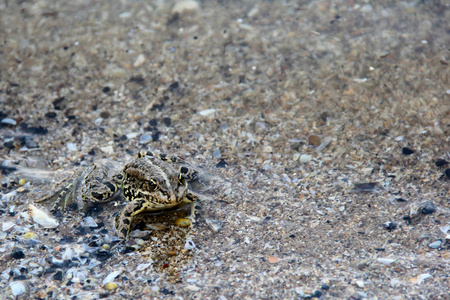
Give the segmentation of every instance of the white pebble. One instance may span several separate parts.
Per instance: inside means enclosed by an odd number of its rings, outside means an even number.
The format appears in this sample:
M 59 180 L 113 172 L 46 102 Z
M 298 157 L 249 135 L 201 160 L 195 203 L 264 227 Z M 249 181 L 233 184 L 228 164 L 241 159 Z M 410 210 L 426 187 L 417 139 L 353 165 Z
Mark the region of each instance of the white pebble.
M 145 144 L 151 141 L 152 140 L 152 136 L 150 134 L 146 133 L 144 135 L 143 133 L 140 137 L 140 139 L 139 143 L 144 144 Z
M 133 66 L 135 67 L 139 67 L 145 63 L 146 59 L 144 55 L 142 54 L 141 54 L 137 57 L 136 61 L 135 61 Z
M 123 272 L 122 270 L 117 270 L 119 271 L 115 271 L 111 273 L 107 276 L 105 278 L 102 283 L 105 284 L 106 284 L 113 281 L 113 280 Z
M 29 208 L 30 214 L 34 222 L 40 225 L 44 228 L 55 228 L 59 226 L 59 222 L 49 216 L 43 211 L 39 209 L 35 206 L 31 204 L 30 203 Z
M 173 8 L 172 11 L 173 14 L 182 14 L 182 13 L 191 11 L 199 9 L 200 7 L 199 3 L 197 1 L 189 0 L 184 0 L 176 3 Z
M 440 247 L 442 243 L 442 241 L 438 240 L 436 241 L 431 243 L 427 246 L 433 249 L 437 249 L 440 248 Z
M 303 154 L 300 157 L 300 163 L 306 163 L 312 160 L 312 156 L 311 155 Z
M 151 263 L 147 263 L 145 264 L 141 264 L 136 267 L 136 271 L 141 271 L 147 269 L 150 265 L 151 267 Z
M 68 246 L 65 250 L 65 251 L 62 256 L 62 259 L 65 260 L 70 260 L 74 257 L 74 253 L 72 249 L 69 247 Z
M 208 110 L 204 110 L 197 113 L 200 114 L 202 116 L 209 116 L 215 113 L 216 109 L 206 109 Z
M 14 120 L 9 118 L 6 118 L 2 120 L 1 123 L 4 124 L 12 125 L 16 125 L 18 123 Z
M 12 292 L 12 294 L 16 297 L 20 295 L 21 295 L 27 291 L 27 285 L 22 281 L 14 281 L 10 283 L 9 286 Z
M 81 226 L 84 227 L 96 227 L 98 226 L 94 219 L 91 217 L 87 217 L 83 219 L 82 220 L 80 223 Z
M 184 248 L 187 250 L 191 250 L 196 248 L 195 243 L 191 240 L 186 240 L 186 242 Z
M 114 150 L 112 146 L 110 145 L 108 146 L 100 147 L 100 150 L 105 153 L 108 154 L 113 154 L 114 152 Z
M 396 261 L 396 259 L 384 258 L 378 258 L 377 261 L 383 264 L 387 265 L 392 263 Z
M 67 143 L 66 145 L 68 150 L 71 151 L 77 151 L 77 147 L 76 144 L 72 143 Z
M 8 231 L 15 226 L 15 223 L 11 222 L 4 222 L 2 225 L 2 231 Z

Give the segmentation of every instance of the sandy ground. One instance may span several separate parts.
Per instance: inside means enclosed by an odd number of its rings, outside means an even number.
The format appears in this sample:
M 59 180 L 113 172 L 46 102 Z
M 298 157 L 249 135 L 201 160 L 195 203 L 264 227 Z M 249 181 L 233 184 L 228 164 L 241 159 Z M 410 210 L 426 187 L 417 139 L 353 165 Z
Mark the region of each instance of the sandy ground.
M 40 1 L 0 1 L 0 74 L 1 240 L 0 299 L 127 299 L 149 298 L 187 299 L 294 299 L 315 297 L 325 299 L 448 299 L 450 266 L 450 172 L 448 162 L 450 158 L 450 7 L 447 1 L 183 1 Z M 105 158 L 119 167 L 133 159 L 142 148 L 178 155 L 198 166 L 211 178 L 211 194 L 199 205 L 194 229 L 176 227 L 175 221 L 184 211 L 142 217 L 135 236 L 122 246 L 114 237 L 113 214 L 120 210 L 121 198 L 87 212 L 58 213 L 52 217 L 60 224 L 55 229 L 45 229 L 31 220 L 30 205 L 65 177 Z

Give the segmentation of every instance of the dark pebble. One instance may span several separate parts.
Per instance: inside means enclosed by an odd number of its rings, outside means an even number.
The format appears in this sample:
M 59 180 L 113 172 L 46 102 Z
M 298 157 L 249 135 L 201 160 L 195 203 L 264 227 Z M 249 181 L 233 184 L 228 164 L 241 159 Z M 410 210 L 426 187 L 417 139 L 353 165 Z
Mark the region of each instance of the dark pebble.
M 319 298 L 322 296 L 322 292 L 318 290 L 317 290 L 310 296 L 314 297 Z
M 41 126 L 37 127 L 29 127 L 28 124 L 24 123 L 20 123 L 21 130 L 28 133 L 33 134 L 41 135 L 45 135 L 48 133 L 48 129 L 45 128 Z
M 65 98 L 66 97 L 61 97 L 59 98 L 58 98 L 53 101 L 53 105 L 54 109 L 59 110 L 61 110 L 66 106 L 64 102 Z
M 330 288 L 330 286 L 328 285 L 322 285 L 321 288 L 323 290 L 329 290 Z
M 154 142 L 159 140 L 159 138 L 161 134 L 161 132 L 157 131 L 153 134 L 152 135 L 152 139 Z
M 396 197 L 395 200 L 399 202 L 407 202 L 407 199 L 400 197 Z
M 388 230 L 392 230 L 396 228 L 397 224 L 394 222 L 389 221 L 385 223 L 383 223 L 383 226 Z
M 58 270 L 53 277 L 54 281 L 55 280 L 61 281 L 63 277 L 63 274 L 61 270 Z
M 56 112 L 47 112 L 45 115 L 46 118 L 55 118 L 57 116 Z
M 219 161 L 220 162 L 216 164 L 216 168 L 226 168 L 228 165 L 224 159 L 222 159 Z
M 100 113 L 100 117 L 104 119 L 106 119 L 110 117 L 110 112 L 106 111 L 104 111 Z
M 11 258 L 14 259 L 20 259 L 25 258 L 25 254 L 24 254 L 23 250 L 19 249 L 15 249 L 10 255 Z
M 165 288 L 161 290 L 161 293 L 165 295 L 175 295 L 175 292 L 167 289 L 168 288 Z
M 376 251 L 385 251 L 385 248 L 375 248 Z
M 354 190 L 362 192 L 373 192 L 376 187 L 378 183 L 376 182 L 371 182 L 369 183 L 362 183 L 354 184 Z
M 179 88 L 179 82 L 176 81 L 169 85 L 169 89 L 168 87 L 169 92 L 173 92 L 175 90 Z
M 439 159 L 435 162 L 435 166 L 438 167 L 440 167 L 446 165 L 447 165 L 450 163 L 444 159 Z
M 407 147 L 403 147 L 402 149 L 402 153 L 405 155 L 410 155 L 414 153 L 415 151 Z
M 149 122 L 150 125 L 156 127 L 158 125 L 158 121 L 155 119 L 151 119 Z
M 91 149 L 88 153 L 89 155 L 94 156 L 96 154 L 94 149 Z
M 421 210 L 422 214 L 431 214 L 435 212 L 436 210 L 436 209 L 432 201 L 428 201 L 424 203 Z
M 445 176 L 448 178 L 450 178 L 450 168 L 447 168 L 444 172 Z
M 101 261 L 105 261 L 111 257 L 112 256 L 111 252 L 105 249 L 101 248 L 99 248 L 94 252 L 90 255 L 96 258 L 97 260 Z
M 166 118 L 163 118 L 162 122 L 163 120 L 163 122 L 166 126 L 170 126 L 172 121 L 171 120 L 169 117 L 164 117 Z
M 110 87 L 107 86 L 102 89 L 103 93 L 109 93 L 111 91 Z

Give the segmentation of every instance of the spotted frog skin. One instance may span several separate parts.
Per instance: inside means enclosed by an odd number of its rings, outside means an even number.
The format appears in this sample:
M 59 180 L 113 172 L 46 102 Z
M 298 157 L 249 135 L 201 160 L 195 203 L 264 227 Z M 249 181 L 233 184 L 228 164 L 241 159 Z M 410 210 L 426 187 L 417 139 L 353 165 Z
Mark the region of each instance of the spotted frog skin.
M 59 208 L 65 210 L 78 201 L 78 206 L 86 207 L 86 203 L 106 202 L 118 196 L 121 196 L 128 202 L 115 218 L 115 225 L 119 238 L 127 238 L 130 232 L 133 218 L 140 213 L 167 209 L 193 202 L 199 199 L 198 195 L 191 190 L 189 183 L 198 180 L 198 171 L 185 161 L 175 156 L 169 157 L 165 154 L 157 154 L 150 152 L 141 151 L 136 159 L 126 165 L 122 171 L 111 174 L 109 166 L 95 165 L 88 167 L 68 180 L 61 183 L 47 196 L 36 202 L 57 202 Z

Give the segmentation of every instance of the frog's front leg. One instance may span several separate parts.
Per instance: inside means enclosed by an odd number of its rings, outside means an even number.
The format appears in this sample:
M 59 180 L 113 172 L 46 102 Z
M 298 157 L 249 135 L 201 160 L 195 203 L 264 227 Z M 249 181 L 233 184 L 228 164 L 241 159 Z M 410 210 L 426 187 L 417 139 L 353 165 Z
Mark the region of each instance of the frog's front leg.
M 125 239 L 129 235 L 131 228 L 133 217 L 140 213 L 147 211 L 151 211 L 153 210 L 149 203 L 142 199 L 136 199 L 127 203 L 120 213 L 116 216 L 115 221 L 115 226 L 118 233 L 119 238 Z

